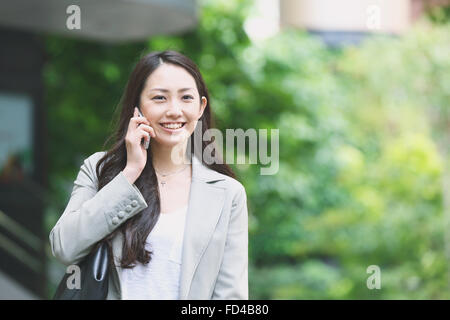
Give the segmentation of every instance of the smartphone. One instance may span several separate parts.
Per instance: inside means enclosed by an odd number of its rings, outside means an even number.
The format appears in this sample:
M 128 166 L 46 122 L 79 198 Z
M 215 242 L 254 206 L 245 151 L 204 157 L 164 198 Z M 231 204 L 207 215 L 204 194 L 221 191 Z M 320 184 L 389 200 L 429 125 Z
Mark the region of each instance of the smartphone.
M 148 149 L 151 137 L 150 136 L 149 134 L 149 138 L 147 142 L 144 138 L 142 138 L 141 143 L 144 147 L 146 149 Z M 139 116 L 142 117 L 143 117 L 142 113 L 141 112 L 139 106 L 138 108 Z

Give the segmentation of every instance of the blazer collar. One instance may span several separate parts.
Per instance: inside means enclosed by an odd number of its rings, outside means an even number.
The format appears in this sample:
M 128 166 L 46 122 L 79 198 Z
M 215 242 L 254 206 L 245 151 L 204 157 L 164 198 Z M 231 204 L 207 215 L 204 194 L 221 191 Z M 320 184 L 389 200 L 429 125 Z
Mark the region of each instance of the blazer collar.
M 204 164 L 201 161 L 194 153 L 192 156 L 192 180 L 197 180 L 202 181 L 208 183 L 216 182 L 221 180 L 225 180 L 226 179 L 222 175 L 215 171 L 209 168 Z

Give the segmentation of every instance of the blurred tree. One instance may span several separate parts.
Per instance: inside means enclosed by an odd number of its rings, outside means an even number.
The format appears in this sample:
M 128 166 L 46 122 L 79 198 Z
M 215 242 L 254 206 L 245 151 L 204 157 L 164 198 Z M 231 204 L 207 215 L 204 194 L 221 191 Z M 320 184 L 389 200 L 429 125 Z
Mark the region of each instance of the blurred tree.
M 421 24 L 402 39 L 377 37 L 368 41 L 360 48 L 349 48 L 339 62 L 339 70 L 343 71 L 341 84 L 350 92 L 348 106 L 349 127 L 350 147 L 341 151 L 342 159 L 356 168 L 364 168 L 365 174 L 351 174 L 350 178 L 344 174 L 342 182 L 349 189 L 351 202 L 360 205 L 365 215 L 372 213 L 373 229 L 364 232 L 364 245 L 372 244 L 372 249 L 367 252 L 372 262 L 381 266 L 388 288 L 382 298 L 448 298 L 448 247 L 450 243 L 448 232 L 448 206 L 445 200 L 449 188 L 445 187 L 448 153 L 442 143 L 447 131 L 449 91 L 448 85 L 450 41 L 447 24 L 439 27 Z M 364 295 L 364 290 L 358 294 Z
M 444 24 L 449 22 L 450 20 L 450 2 L 447 0 L 437 0 L 432 1 L 429 1 L 430 3 L 426 9 L 427 15 L 432 22 L 440 24 Z
M 285 30 L 263 42 L 251 43 L 244 31 L 243 24 L 252 2 L 222 1 L 202 1 L 198 28 L 180 35 L 153 37 L 145 42 L 123 45 L 109 45 L 57 37 L 46 37 L 48 61 L 44 75 L 47 89 L 51 192 L 58 195 L 61 200 L 48 209 L 47 226 L 49 232 L 63 210 L 82 160 L 100 149 L 111 130 L 111 120 L 132 68 L 141 55 L 153 50 L 175 49 L 191 57 L 199 66 L 209 88 L 217 126 L 224 133 L 226 128 L 259 129 L 269 129 L 279 129 L 279 172 L 275 175 L 260 175 L 261 165 L 233 165 L 247 190 L 249 211 L 250 299 L 307 299 L 448 298 L 447 270 L 450 264 L 444 250 L 450 239 L 444 237 L 449 225 L 443 223 L 443 199 L 450 199 L 442 192 L 450 189 L 441 185 L 442 176 L 448 170 L 447 143 L 449 87 L 449 38 L 448 25 L 419 26 L 403 38 L 372 37 L 361 46 L 333 52 L 324 47 L 320 41 L 301 31 Z M 369 290 L 366 285 L 368 265 L 379 265 L 382 273 L 382 290 Z

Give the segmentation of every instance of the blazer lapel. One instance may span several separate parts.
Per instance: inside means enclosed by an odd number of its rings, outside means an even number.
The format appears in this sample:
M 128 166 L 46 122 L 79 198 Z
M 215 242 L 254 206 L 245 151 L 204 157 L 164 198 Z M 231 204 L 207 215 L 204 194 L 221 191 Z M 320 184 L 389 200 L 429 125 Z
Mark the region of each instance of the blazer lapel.
M 203 253 L 209 243 L 221 214 L 224 203 L 225 195 L 225 188 L 214 184 L 215 181 L 226 180 L 220 174 L 202 164 L 194 154 L 192 157 L 192 179 L 185 227 L 184 232 L 180 281 L 180 299 L 188 299 L 189 292 L 195 271 L 201 259 Z

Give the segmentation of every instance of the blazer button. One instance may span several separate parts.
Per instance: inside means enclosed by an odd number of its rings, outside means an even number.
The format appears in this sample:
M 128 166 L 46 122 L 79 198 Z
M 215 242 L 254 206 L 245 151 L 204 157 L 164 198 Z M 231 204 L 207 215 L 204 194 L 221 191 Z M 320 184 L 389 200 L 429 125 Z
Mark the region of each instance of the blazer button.
M 129 205 L 127 205 L 125 209 L 129 214 L 132 210 L 132 207 Z
M 119 220 L 117 216 L 115 216 L 114 218 L 113 216 L 112 222 L 115 226 L 116 225 L 119 223 Z
M 136 207 L 138 204 L 139 203 L 135 200 L 134 199 L 131 203 L 132 208 L 133 207 Z
M 119 211 L 118 213 L 118 217 L 121 219 L 124 217 L 125 213 L 124 211 Z

